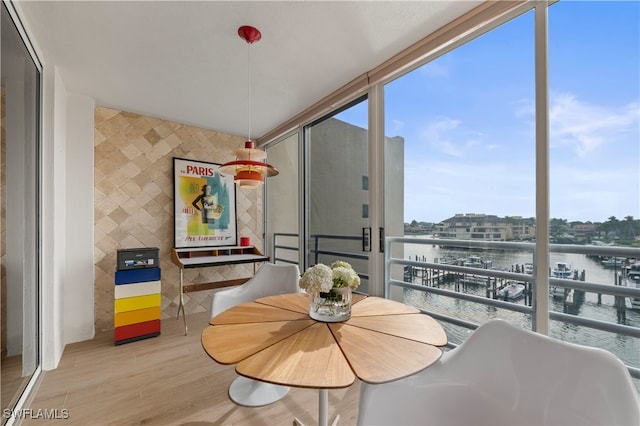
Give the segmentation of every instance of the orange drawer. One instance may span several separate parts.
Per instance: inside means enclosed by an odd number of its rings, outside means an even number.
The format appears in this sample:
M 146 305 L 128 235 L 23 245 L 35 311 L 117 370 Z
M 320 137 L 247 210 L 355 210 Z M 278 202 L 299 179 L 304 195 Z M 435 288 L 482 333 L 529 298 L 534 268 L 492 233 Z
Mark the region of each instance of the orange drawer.
M 161 319 L 161 310 L 160 306 L 153 307 L 147 308 L 130 311 L 122 312 L 115 313 L 114 320 L 114 326 L 117 327 L 139 323 L 159 319 Z

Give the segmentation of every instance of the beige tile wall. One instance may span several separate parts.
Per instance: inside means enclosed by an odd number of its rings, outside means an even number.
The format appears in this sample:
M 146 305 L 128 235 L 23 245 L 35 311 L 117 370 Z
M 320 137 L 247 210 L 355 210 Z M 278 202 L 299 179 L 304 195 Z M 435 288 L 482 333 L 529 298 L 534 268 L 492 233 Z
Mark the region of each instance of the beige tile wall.
M 117 250 L 122 248 L 159 247 L 162 272 L 162 318 L 176 317 L 179 298 L 179 270 L 171 261 L 171 249 L 173 245 L 173 156 L 222 164 L 235 158 L 230 152 L 245 143 L 243 138 L 213 131 L 108 108 L 98 107 L 95 111 L 95 156 L 94 160 L 95 186 L 94 206 L 95 210 L 94 234 L 95 240 L 95 330 L 113 329 L 114 280 Z M 263 252 L 262 190 L 238 189 L 236 191 L 238 237 L 247 236 Z M 185 283 L 196 283 L 250 276 L 253 271 L 253 264 L 184 270 Z M 187 314 L 210 310 L 211 290 L 185 294 L 185 309 Z

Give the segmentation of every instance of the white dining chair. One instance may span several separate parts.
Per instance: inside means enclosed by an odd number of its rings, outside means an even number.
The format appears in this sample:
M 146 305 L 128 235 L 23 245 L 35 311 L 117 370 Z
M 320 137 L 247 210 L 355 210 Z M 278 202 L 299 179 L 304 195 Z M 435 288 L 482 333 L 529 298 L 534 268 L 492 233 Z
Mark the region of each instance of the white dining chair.
M 638 394 L 627 369 L 619 359 L 608 351 L 564 342 L 515 326 L 501 320 L 492 320 L 481 326 L 460 346 L 444 354 L 439 361 L 423 371 L 402 380 L 379 385 L 361 384 L 358 425 L 551 425 L 640 425 L 640 404 Z
M 300 275 L 298 265 L 285 265 L 266 263 L 261 266 L 253 277 L 244 284 L 228 289 L 218 291 L 213 294 L 211 310 L 211 318 L 232 307 L 242 303 L 250 302 L 259 298 L 273 295 L 298 292 L 302 291 L 298 285 Z M 238 405 L 254 407 L 270 404 L 284 397 L 289 392 L 289 387 L 271 384 L 250 379 L 239 375 L 231 384 L 229 390 L 229 398 Z

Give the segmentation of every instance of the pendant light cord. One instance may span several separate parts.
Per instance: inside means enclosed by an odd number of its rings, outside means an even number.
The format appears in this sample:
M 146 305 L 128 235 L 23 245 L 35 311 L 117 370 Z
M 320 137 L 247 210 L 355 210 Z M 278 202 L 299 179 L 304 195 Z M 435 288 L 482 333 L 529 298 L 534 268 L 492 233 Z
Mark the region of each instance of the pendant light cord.
M 248 140 L 251 141 L 251 111 L 252 113 L 251 104 L 251 66 L 250 53 L 251 43 L 247 43 L 247 69 L 248 91 L 248 98 L 247 96 L 248 104 Z

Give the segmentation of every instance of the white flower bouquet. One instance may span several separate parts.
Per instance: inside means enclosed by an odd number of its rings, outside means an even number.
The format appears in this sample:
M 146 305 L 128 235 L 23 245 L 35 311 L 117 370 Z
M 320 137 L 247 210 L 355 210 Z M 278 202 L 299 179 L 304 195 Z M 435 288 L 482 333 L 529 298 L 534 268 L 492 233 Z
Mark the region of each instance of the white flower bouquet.
M 331 267 L 323 264 L 317 264 L 307 269 L 302 276 L 298 285 L 308 293 L 318 292 L 323 293 L 329 292 L 333 288 L 343 288 L 348 287 L 352 290 L 356 289 L 360 283 L 360 279 L 349 263 L 342 261 L 336 261 L 331 264 Z

